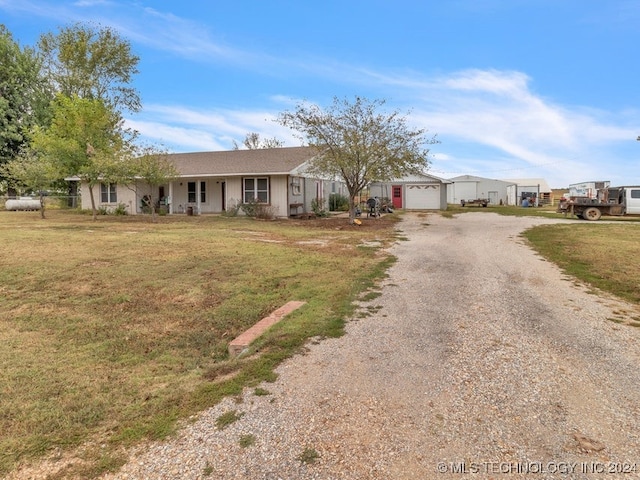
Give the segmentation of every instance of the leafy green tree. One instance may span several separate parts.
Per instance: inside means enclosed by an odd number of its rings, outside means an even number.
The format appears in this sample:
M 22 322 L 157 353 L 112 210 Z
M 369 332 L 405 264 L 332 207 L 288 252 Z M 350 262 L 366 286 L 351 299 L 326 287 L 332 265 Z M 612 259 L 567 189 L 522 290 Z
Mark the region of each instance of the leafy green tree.
M 246 135 L 243 141 L 243 145 L 248 149 L 280 148 L 284 145 L 284 141 L 282 141 L 274 137 L 269 139 L 261 139 L 258 133 L 253 132 Z M 240 148 L 234 139 L 233 144 L 233 149 L 237 150 Z
M 38 129 L 34 134 L 32 145 L 34 149 L 40 153 L 41 157 L 53 162 L 65 176 L 75 176 L 88 184 L 94 220 L 98 217 L 93 188 L 101 182 L 112 183 L 120 176 L 124 163 L 129 158 L 134 138 L 132 134 L 124 129 L 121 118 L 101 100 L 80 98 L 76 96 L 69 97 L 59 94 L 52 105 L 53 116 L 51 124 L 48 129 Z
M 57 35 L 50 33 L 42 35 L 38 44 L 38 48 L 44 60 L 44 69 L 55 91 L 69 97 L 76 96 L 87 99 L 99 99 L 115 111 L 120 112 L 123 108 L 136 113 L 141 107 L 139 95 L 131 85 L 133 76 L 138 73 L 137 66 L 140 58 L 133 54 L 130 43 L 119 36 L 117 32 L 107 27 L 98 28 L 85 24 L 78 23 L 71 26 L 61 28 Z
M 133 188 L 141 198 L 146 202 L 153 222 L 157 222 L 157 206 L 160 200 L 158 197 L 159 187 L 167 184 L 179 176 L 179 172 L 166 151 L 158 147 L 152 145 L 136 146 L 134 157 L 127 161 L 127 165 L 124 171 L 125 175 L 119 179 L 119 183 L 126 184 Z
M 34 151 L 30 149 L 25 149 L 19 156 L 7 162 L 0 170 L 4 170 L 6 174 L 11 180 L 15 188 L 22 188 L 39 194 L 41 218 L 45 220 L 45 196 L 46 192 L 61 176 L 56 164 L 49 159 L 40 159 Z
M 428 150 L 425 145 L 437 143 L 436 137 L 427 138 L 425 129 L 413 130 L 407 124 L 407 118 L 395 110 L 389 113 L 380 111 L 385 104 L 384 100 L 368 100 L 362 97 L 355 97 L 355 101 L 341 100 L 335 97 L 331 106 L 325 109 L 305 102 L 299 103 L 294 110 L 281 113 L 278 120 L 283 125 L 291 128 L 299 133 L 301 139 L 317 150 L 317 155 L 310 163 L 308 172 L 324 178 L 341 179 L 349 191 L 349 220 L 352 224 L 355 218 L 356 196 L 372 182 L 383 182 L 426 171 L 428 167 Z
M 0 25 L 0 166 L 5 163 L 17 157 L 28 144 L 30 131 L 34 126 L 47 124 L 49 116 L 48 107 L 51 97 L 46 87 L 46 83 L 41 75 L 41 64 L 34 50 L 27 48 L 20 48 L 4 25 Z M 0 176 L 0 182 L 8 180 L 4 169 Z

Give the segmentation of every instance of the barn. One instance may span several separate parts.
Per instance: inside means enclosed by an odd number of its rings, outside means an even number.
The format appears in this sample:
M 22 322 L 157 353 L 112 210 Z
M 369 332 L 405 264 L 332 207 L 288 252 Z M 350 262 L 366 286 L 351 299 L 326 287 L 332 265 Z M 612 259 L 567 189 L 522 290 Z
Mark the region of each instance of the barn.
M 460 204 L 463 200 L 466 201 L 477 199 L 489 199 L 489 204 L 498 205 L 507 203 L 507 190 L 510 183 L 505 181 L 469 175 L 463 175 L 449 179 L 452 183 L 447 190 L 447 201 L 451 204 Z

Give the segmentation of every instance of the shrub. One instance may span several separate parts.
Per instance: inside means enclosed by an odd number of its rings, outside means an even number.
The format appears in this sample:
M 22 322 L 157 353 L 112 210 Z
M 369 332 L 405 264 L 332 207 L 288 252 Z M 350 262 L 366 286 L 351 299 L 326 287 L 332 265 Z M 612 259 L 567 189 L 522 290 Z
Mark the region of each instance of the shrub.
M 256 206 L 255 211 L 255 218 L 267 220 L 271 220 L 276 217 L 277 209 L 275 206 L 260 203 Z
M 223 211 L 222 215 L 228 217 L 236 217 L 238 214 L 241 208 L 241 203 L 233 200 L 230 200 L 227 205 L 225 211 Z
M 256 209 L 259 204 L 256 200 L 252 200 L 252 201 L 244 203 L 242 203 L 240 207 L 246 216 L 251 217 L 256 217 Z
M 323 199 L 313 199 L 311 202 L 311 208 L 314 214 L 319 217 L 324 217 L 328 216 L 328 214 L 324 207 L 324 203 Z
M 349 207 L 349 200 L 347 196 L 335 193 L 331 193 L 329 201 L 329 207 L 330 211 L 348 211 Z
M 276 217 L 277 208 L 271 205 L 259 202 L 257 200 L 253 200 L 253 201 L 241 204 L 241 207 L 240 207 L 246 216 L 261 219 L 272 219 Z
M 128 214 L 127 210 L 127 206 L 123 203 L 118 203 L 117 207 L 113 210 L 113 214 L 116 215 L 126 215 Z

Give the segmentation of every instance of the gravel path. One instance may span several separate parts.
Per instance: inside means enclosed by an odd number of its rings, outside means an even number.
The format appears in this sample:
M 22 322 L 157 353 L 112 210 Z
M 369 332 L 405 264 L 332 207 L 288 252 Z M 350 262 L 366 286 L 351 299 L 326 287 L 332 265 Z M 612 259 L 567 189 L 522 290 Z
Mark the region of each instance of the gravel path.
M 640 330 L 607 320 L 615 314 L 635 309 L 616 300 L 590 294 L 526 247 L 518 234 L 529 226 L 554 222 L 546 219 L 506 217 L 476 212 L 449 219 L 436 215 L 406 214 L 400 228 L 409 241 L 399 241 L 391 250 L 399 259 L 389 272 L 382 295 L 368 304 L 373 315 L 348 323 L 346 336 L 310 344 L 307 354 L 290 359 L 278 369 L 278 381 L 262 385 L 271 394 L 258 396 L 248 389 L 241 404 L 230 399 L 211 409 L 168 442 L 155 445 L 133 457 L 119 473 L 105 479 L 324 479 L 571 478 L 640 478 Z M 232 409 L 243 413 L 241 418 L 223 430 L 216 430 L 215 419 Z M 254 444 L 243 447 L 241 439 Z

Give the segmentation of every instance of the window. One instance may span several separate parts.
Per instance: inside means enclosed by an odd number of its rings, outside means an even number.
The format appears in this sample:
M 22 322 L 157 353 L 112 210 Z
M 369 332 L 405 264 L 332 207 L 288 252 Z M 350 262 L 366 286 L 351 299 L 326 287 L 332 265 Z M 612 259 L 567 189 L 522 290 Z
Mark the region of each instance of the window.
M 200 184 L 200 202 L 202 203 L 206 203 L 206 183 L 205 181 L 201 181 Z
M 632 189 L 631 192 L 631 198 L 640 198 L 640 189 Z
M 196 203 L 196 182 L 188 182 L 187 188 L 188 196 L 188 203 Z
M 244 178 L 243 183 L 243 198 L 245 204 L 253 201 L 257 201 L 261 203 L 269 203 L 269 180 L 265 177 L 261 177 L 257 178 Z
M 116 184 L 109 184 L 101 183 L 100 185 L 101 199 L 101 203 L 117 203 L 117 199 Z
M 301 193 L 300 178 L 298 177 L 292 177 L 291 188 L 292 186 L 292 195 L 300 195 Z
M 393 186 L 393 198 L 401 198 L 402 194 L 401 193 L 401 187 L 399 186 Z

